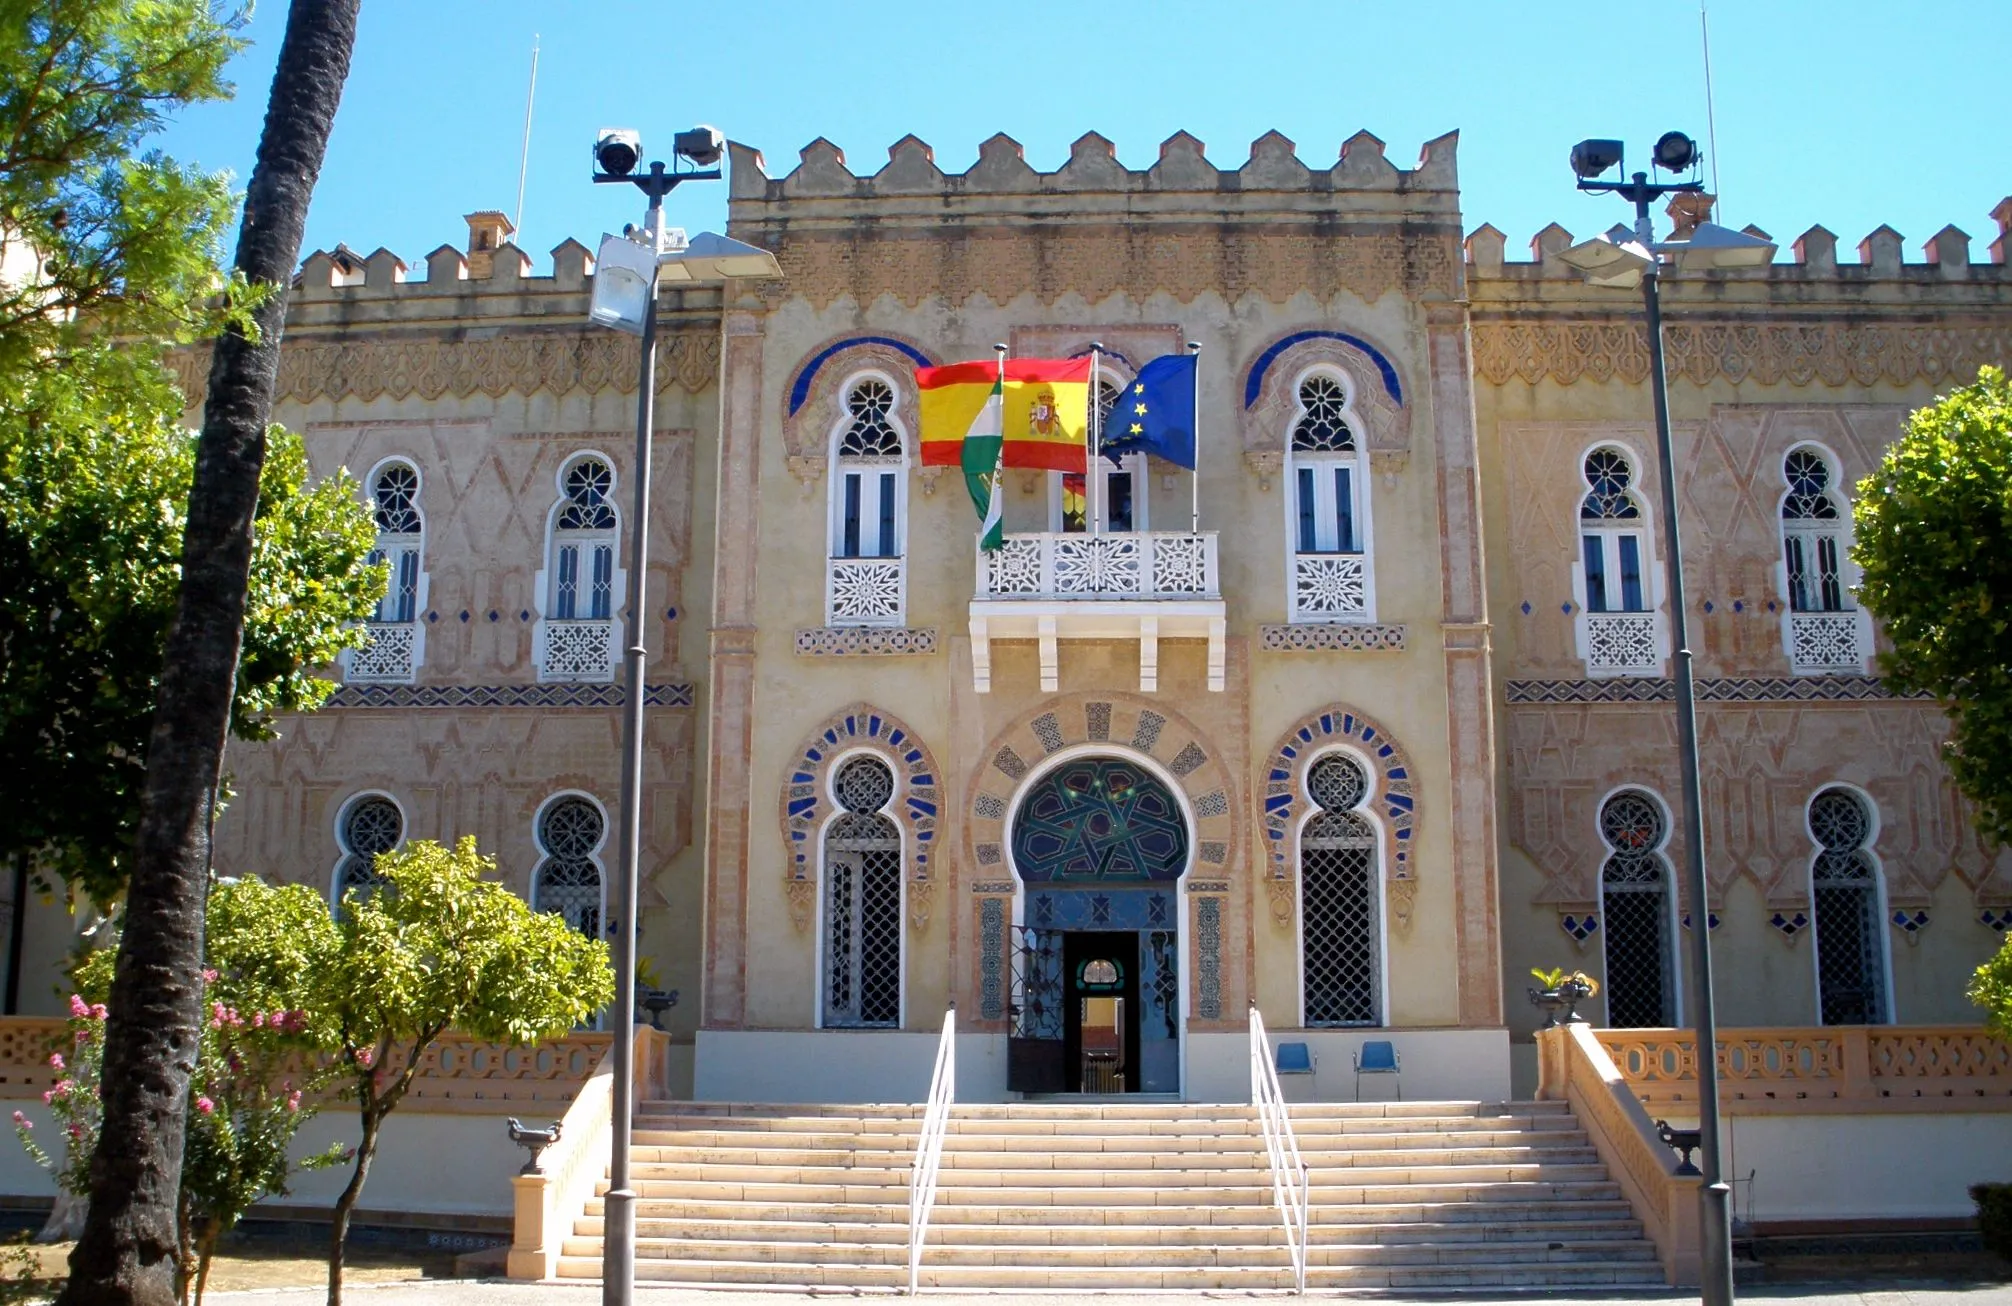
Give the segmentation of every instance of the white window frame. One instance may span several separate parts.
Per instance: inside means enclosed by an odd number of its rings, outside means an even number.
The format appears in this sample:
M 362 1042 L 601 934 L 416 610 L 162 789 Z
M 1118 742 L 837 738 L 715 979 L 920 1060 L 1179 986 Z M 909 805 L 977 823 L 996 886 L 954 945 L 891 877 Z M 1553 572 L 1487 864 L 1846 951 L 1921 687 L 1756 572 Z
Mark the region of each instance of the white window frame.
M 825 620 L 832 626 L 902 626 L 906 622 L 909 471 L 914 457 L 914 438 L 899 414 L 905 390 L 897 378 L 881 370 L 866 370 L 848 376 L 836 391 L 837 412 L 827 438 L 829 476 L 827 489 Z M 856 389 L 871 381 L 888 388 L 892 399 L 885 418 L 900 442 L 901 454 L 864 457 L 843 455 L 840 446 L 855 420 L 849 406 Z M 862 583 L 886 584 L 892 571 L 893 602 L 863 612 L 848 607 L 848 596 Z M 848 484 L 856 481 L 860 489 L 859 552 L 846 553 L 844 538 Z M 891 550 L 882 552 L 879 525 L 891 493 Z
M 1357 378 L 1345 370 L 1327 363 L 1306 368 L 1292 381 L 1293 411 L 1283 430 L 1284 463 L 1282 504 L 1284 524 L 1286 610 L 1292 623 L 1375 623 L 1377 604 L 1375 581 L 1373 503 L 1364 444 L 1370 426 L 1355 404 L 1362 388 Z M 1300 610 L 1296 570 L 1302 557 L 1360 557 L 1364 598 L 1361 611 L 1340 613 Z M 1343 418 L 1354 438 L 1355 448 L 1348 451 L 1295 451 L 1294 434 L 1307 410 L 1301 398 L 1304 385 L 1317 376 L 1337 382 L 1344 394 Z M 1333 470 L 1348 469 L 1354 549 L 1301 549 L 1300 470 L 1313 470 L 1317 514 L 1316 543 L 1337 529 Z
M 617 462 L 602 451 L 590 449 L 575 452 L 562 460 L 554 476 L 554 500 L 547 513 L 542 566 L 533 576 L 533 603 L 537 618 L 533 633 L 533 658 L 539 681 L 612 682 L 620 663 L 624 608 L 628 600 L 628 574 L 623 564 L 621 541 L 624 513 L 620 505 L 621 475 Z M 559 673 L 548 670 L 546 656 L 552 625 L 604 619 L 580 616 L 577 600 L 573 617 L 561 618 L 555 612 L 562 548 L 577 547 L 582 569 L 576 582 L 576 594 L 591 603 L 591 549 L 604 545 L 609 548 L 610 578 L 606 673 L 592 676 Z M 607 502 L 616 524 L 605 530 L 559 530 L 558 520 L 569 503 L 564 482 L 573 467 L 590 460 L 600 462 L 609 469 L 610 483 Z
M 410 820 L 402 804 L 390 793 L 381 789 L 365 789 L 354 793 L 337 807 L 332 831 L 339 854 L 330 871 L 328 897 L 331 912 L 340 908 L 343 894 L 342 872 L 350 858 L 357 855 L 347 841 L 347 826 L 351 816 L 362 803 L 374 800 L 387 801 L 398 813 L 400 823 L 399 838 L 390 851 L 395 851 L 403 847 L 410 837 Z
M 1582 448 L 1573 466 L 1578 492 L 1571 498 L 1572 552 L 1570 571 L 1574 602 L 1573 627 L 1578 656 L 1584 661 L 1589 679 L 1666 675 L 1671 650 L 1665 579 L 1658 559 L 1654 504 L 1642 483 L 1643 458 L 1632 448 L 1615 440 L 1601 440 Z M 1626 495 L 1639 514 L 1632 522 L 1605 524 L 1582 517 L 1584 500 L 1594 491 L 1584 469 L 1589 456 L 1603 449 L 1617 453 L 1627 462 L 1630 472 Z M 1636 539 L 1639 551 L 1644 607 L 1638 610 L 1611 606 L 1595 613 L 1590 606 L 1585 550 L 1588 537 L 1599 541 L 1610 596 L 1620 587 L 1620 539 L 1626 535 Z M 1641 616 L 1651 620 L 1653 661 L 1617 667 L 1594 665 L 1594 624 L 1605 618 Z
M 1825 849 L 1815 840 L 1809 814 L 1817 798 L 1831 789 L 1844 789 L 1855 796 L 1868 814 L 1868 833 L 1861 850 L 1871 863 L 1874 918 L 1871 924 L 1880 952 L 1883 1015 L 1879 1025 L 1898 1024 L 1897 1001 L 1893 978 L 1893 951 L 1889 934 L 1891 916 L 1883 861 L 1875 848 L 1884 827 L 1880 806 L 1861 786 L 1832 780 L 1817 786 L 1805 801 L 1803 812 L 1803 829 L 1813 848 L 1805 873 L 1809 896 L 1813 1014 L 1812 1023 L 1823 1028 L 1845 1028 L 1849 1026 L 1824 1026 L 1822 977 L 1820 961 L 1821 938 L 1816 919 L 1815 862 Z
M 1606 839 L 1603 818 L 1608 803 L 1621 794 L 1632 793 L 1642 796 L 1657 808 L 1662 818 L 1662 835 L 1649 853 L 1659 859 L 1664 870 L 1662 940 L 1669 953 L 1663 958 L 1670 995 L 1671 1027 L 1684 1026 L 1686 1000 L 1679 892 L 1675 863 L 1668 852 L 1676 831 L 1670 806 L 1659 791 L 1643 783 L 1628 783 L 1615 786 L 1603 794 L 1594 808 L 1593 837 L 1600 854 L 1595 872 L 1600 924 L 1600 979 L 1602 987 L 1602 1010 L 1608 1014 L 1605 1023 L 1611 1026 L 1610 987 L 1607 969 L 1607 947 L 1609 924 L 1607 917 L 1605 863 L 1617 851 Z M 1709 908 L 1694 908 L 1692 923 L 1709 925 Z
M 1386 887 L 1386 868 L 1390 854 L 1388 832 L 1376 809 L 1381 797 L 1382 776 L 1379 768 L 1357 749 L 1343 745 L 1327 748 L 1306 760 L 1294 781 L 1307 808 L 1294 833 L 1296 937 L 1296 976 L 1299 1027 L 1304 1029 L 1345 1030 L 1389 1028 L 1391 1024 L 1389 921 Z M 1327 810 L 1314 799 L 1310 787 L 1313 769 L 1322 759 L 1338 755 L 1348 757 L 1362 772 L 1366 781 L 1363 799 L 1348 810 L 1366 820 L 1375 835 L 1375 861 L 1371 868 L 1372 890 L 1376 920 L 1375 936 L 1377 989 L 1375 999 L 1377 1020 L 1369 1025 L 1309 1025 L 1308 1020 L 1305 955 L 1307 914 L 1305 909 L 1304 840 L 1306 827 Z
M 375 522 L 379 479 L 393 467 L 401 467 L 410 472 L 416 481 L 412 505 L 420 524 L 416 532 L 377 532 L 371 553 L 390 568 L 386 594 L 366 623 L 375 637 L 379 628 L 391 628 L 386 635 L 410 643 L 409 665 L 403 674 L 388 673 L 378 668 L 361 669 L 354 665 L 369 649 L 345 649 L 339 659 L 346 683 L 413 683 L 418 669 L 424 665 L 426 625 L 424 617 L 430 603 L 430 575 L 425 566 L 427 519 L 423 504 L 425 477 L 416 459 L 401 453 L 381 459 L 371 467 L 361 483 L 365 501 Z M 414 576 L 412 611 L 410 616 L 400 621 L 386 615 L 397 594 L 403 558 L 411 557 Z
M 1855 601 L 1854 594 L 1863 574 L 1850 557 L 1854 539 L 1851 500 L 1840 486 L 1841 462 L 1831 449 L 1815 441 L 1800 441 L 1785 450 L 1775 470 L 1783 485 L 1777 498 L 1775 517 L 1780 543 L 1774 569 L 1780 601 L 1780 628 L 1784 654 L 1794 675 L 1864 674 L 1869 670 L 1874 649 L 1872 614 Z M 1841 606 L 1836 609 L 1796 609 L 1787 556 L 1790 537 L 1799 538 L 1812 553 L 1826 536 L 1835 544 Z M 1797 661 L 1795 630 L 1797 618 L 1812 616 L 1852 621 L 1861 658 L 1848 666 L 1810 666 Z M 1825 493 L 1839 512 L 1834 522 L 1798 519 L 1794 526 L 1783 514 L 1793 490 L 1786 477 L 1786 463 L 1797 452 L 1812 453 L 1823 461 L 1830 474 Z
M 873 747 L 855 747 L 832 757 L 822 779 L 825 801 L 831 809 L 817 829 L 816 844 L 817 869 L 811 1002 L 813 1028 L 892 1032 L 908 1028 L 909 969 L 911 949 L 907 931 L 911 864 L 914 850 L 911 831 L 900 815 L 906 793 L 905 769 L 894 756 Z M 838 800 L 837 779 L 845 764 L 859 756 L 871 756 L 887 768 L 894 780 L 888 801 L 874 813 L 891 821 L 900 842 L 899 902 L 896 926 L 899 936 L 897 1023 L 893 1025 L 847 1026 L 826 1024 L 827 950 L 830 904 L 830 872 L 827 864 L 829 829 L 839 818 L 852 813 Z

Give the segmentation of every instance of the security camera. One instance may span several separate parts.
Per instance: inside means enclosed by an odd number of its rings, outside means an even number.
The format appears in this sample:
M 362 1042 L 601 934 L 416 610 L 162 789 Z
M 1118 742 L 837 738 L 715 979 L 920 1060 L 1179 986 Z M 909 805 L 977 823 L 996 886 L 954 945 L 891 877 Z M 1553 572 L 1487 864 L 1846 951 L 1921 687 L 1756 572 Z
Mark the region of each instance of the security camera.
M 630 129 L 604 128 L 598 132 L 593 151 L 594 162 L 598 171 L 608 176 L 623 177 L 633 172 L 641 159 L 640 133 Z
M 1590 180 L 1599 176 L 1623 161 L 1623 147 L 1620 141 L 1603 139 L 1587 139 L 1575 145 L 1571 152 L 1571 165 L 1577 177 L 1583 180 Z
M 717 129 L 710 126 L 701 125 L 675 134 L 673 147 L 676 154 L 699 167 L 708 167 L 717 163 L 722 156 L 724 148 L 724 138 Z

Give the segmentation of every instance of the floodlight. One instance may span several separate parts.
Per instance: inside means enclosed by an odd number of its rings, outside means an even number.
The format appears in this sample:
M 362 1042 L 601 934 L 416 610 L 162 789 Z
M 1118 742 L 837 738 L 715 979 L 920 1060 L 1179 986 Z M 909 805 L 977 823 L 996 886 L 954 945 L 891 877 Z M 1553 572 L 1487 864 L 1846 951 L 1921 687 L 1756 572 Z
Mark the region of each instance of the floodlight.
M 1573 246 L 1557 255 L 1562 262 L 1582 272 L 1590 285 L 1629 289 L 1637 286 L 1656 260 L 1654 254 L 1633 239 L 1617 240 L 1611 231 Z
M 717 129 L 706 125 L 702 125 L 675 134 L 673 146 L 675 154 L 702 168 L 716 164 L 722 156 L 724 149 L 724 138 Z
M 1772 262 L 1777 248 L 1773 242 L 1709 222 L 1700 222 L 1684 239 L 1661 242 L 1656 249 L 1671 256 L 1678 267 L 1691 270 L 1726 269 L 1766 266 Z
M 667 282 L 696 283 L 716 283 L 739 280 L 775 279 L 784 276 L 775 257 L 769 251 L 717 233 L 701 231 L 681 249 L 663 256 L 660 265 L 662 279 Z
M 632 129 L 616 128 L 603 128 L 597 134 L 593 155 L 596 168 L 604 175 L 623 178 L 633 172 L 641 159 L 640 134 Z
M 1572 147 L 1570 159 L 1573 170 L 1581 180 L 1591 180 L 1623 162 L 1624 150 L 1621 141 L 1605 139 L 1587 139 Z
M 1669 131 L 1659 138 L 1653 149 L 1653 160 L 1657 166 L 1673 173 L 1687 171 L 1702 159 L 1695 141 L 1679 131 Z
M 652 248 L 621 236 L 604 235 L 597 255 L 590 302 L 589 323 L 640 336 L 653 290 L 658 256 Z

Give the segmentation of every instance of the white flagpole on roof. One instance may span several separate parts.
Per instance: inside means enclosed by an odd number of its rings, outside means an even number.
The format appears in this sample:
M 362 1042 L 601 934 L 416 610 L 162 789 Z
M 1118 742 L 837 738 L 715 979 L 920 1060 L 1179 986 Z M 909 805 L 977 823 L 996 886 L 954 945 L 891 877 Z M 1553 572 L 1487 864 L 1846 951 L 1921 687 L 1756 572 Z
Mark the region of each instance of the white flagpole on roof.
M 1101 448 L 1100 357 L 1103 348 L 1100 342 L 1091 342 L 1092 368 L 1088 392 L 1089 446 L 1085 469 L 1084 492 L 1091 519 L 1091 534 L 1102 534 L 1104 517 L 1103 494 L 1099 493 L 1100 469 L 1097 465 Z
M 1202 347 L 1199 341 L 1188 341 L 1189 353 L 1197 360 L 1194 372 L 1193 426 L 1194 464 L 1191 470 L 1191 534 L 1199 534 L 1199 471 L 1201 459 L 1200 438 L 1199 355 Z

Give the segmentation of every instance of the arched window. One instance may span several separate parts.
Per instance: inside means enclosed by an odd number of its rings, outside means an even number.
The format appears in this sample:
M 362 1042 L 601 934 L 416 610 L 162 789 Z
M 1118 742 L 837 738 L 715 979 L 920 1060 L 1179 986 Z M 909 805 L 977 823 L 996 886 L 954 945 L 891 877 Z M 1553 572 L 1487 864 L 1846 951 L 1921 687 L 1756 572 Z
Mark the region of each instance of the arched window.
M 535 828 L 536 840 L 542 857 L 532 877 L 532 906 L 538 910 L 559 914 L 576 929 L 591 938 L 600 938 L 603 902 L 603 876 L 598 854 L 606 836 L 606 822 L 599 806 L 581 795 L 565 795 L 549 803 L 538 816 Z
M 831 486 L 827 621 L 834 625 L 900 625 L 905 619 L 905 577 L 906 443 L 897 418 L 897 390 L 888 378 L 871 374 L 853 380 L 842 391 L 843 410 L 834 432 L 834 470 Z
M 1368 778 L 1360 764 L 1347 754 L 1332 754 L 1315 761 L 1307 773 L 1307 788 L 1315 809 L 1300 833 L 1303 1023 L 1308 1026 L 1380 1025 L 1381 926 L 1379 906 L 1379 850 L 1376 829 L 1362 813 L 1370 795 Z
M 421 659 L 423 632 L 417 618 L 425 596 L 422 566 L 423 524 L 420 508 L 420 476 L 412 464 L 399 458 L 382 464 L 370 477 L 369 488 L 377 536 L 368 561 L 388 567 L 388 588 L 370 623 L 370 644 L 348 652 L 345 658 L 345 679 L 359 683 L 409 683 Z
M 1888 1019 L 1885 985 L 1886 961 L 1878 867 L 1869 849 L 1874 833 L 1873 817 L 1865 799 L 1850 789 L 1835 785 L 1820 792 L 1810 803 L 1807 818 L 1810 835 L 1818 847 L 1811 869 L 1820 1016 L 1822 1024 L 1879 1024 Z
M 1067 533 L 1089 532 L 1099 513 L 1106 532 L 1133 532 L 1147 529 L 1147 507 L 1146 454 L 1132 453 L 1117 461 L 1101 456 L 1090 461 L 1084 475 L 1050 472 L 1050 530 Z M 1123 377 L 1106 368 L 1100 371 L 1097 389 L 1097 428 L 1107 436 L 1113 432 L 1112 416 L 1125 384 Z
M 1370 534 L 1358 431 L 1362 424 L 1352 410 L 1352 382 L 1335 371 L 1319 370 L 1304 376 L 1297 389 L 1298 410 L 1288 436 L 1288 528 L 1292 558 L 1291 617 L 1296 621 L 1373 620 L 1373 580 L 1369 564 Z
M 1807 445 L 1790 450 L 1783 463 L 1783 476 L 1786 486 L 1780 509 L 1785 580 L 1787 589 L 1786 644 L 1792 667 L 1797 672 L 1863 673 L 1870 633 L 1851 602 L 1850 507 L 1838 490 L 1834 466 L 1823 450 Z
M 1609 1026 L 1618 1027 L 1667 1027 L 1677 1022 L 1677 982 L 1672 935 L 1671 871 L 1663 850 L 1668 834 L 1668 822 L 1660 802 L 1641 790 L 1624 790 L 1607 799 L 1600 813 L 1601 834 L 1608 851 L 1601 872 L 1602 913 Z
M 611 680 L 620 639 L 615 618 L 622 601 L 623 574 L 618 568 L 618 517 L 614 506 L 615 480 L 610 463 L 591 453 L 571 459 L 561 471 L 558 500 L 549 520 L 546 568 L 541 575 L 541 615 L 535 647 L 541 680 Z
M 895 798 L 894 772 L 876 755 L 862 754 L 843 762 L 833 774 L 833 798 L 840 809 L 824 832 L 824 973 L 822 1022 L 825 1027 L 898 1027 L 901 1016 L 901 977 L 902 843 L 899 828 L 885 813 Z
M 332 894 L 337 908 L 351 891 L 367 897 L 383 882 L 374 865 L 378 856 L 395 850 L 402 841 L 405 829 L 402 813 L 394 800 L 382 794 L 364 794 L 354 798 L 342 809 L 337 824 L 337 840 L 341 855 L 332 879 Z
M 1655 580 L 1650 570 L 1649 527 L 1646 510 L 1636 491 L 1637 468 L 1627 452 L 1610 444 L 1587 452 L 1581 470 L 1586 491 L 1580 501 L 1579 617 L 1576 623 L 1589 675 L 1654 675 L 1663 669 Z

